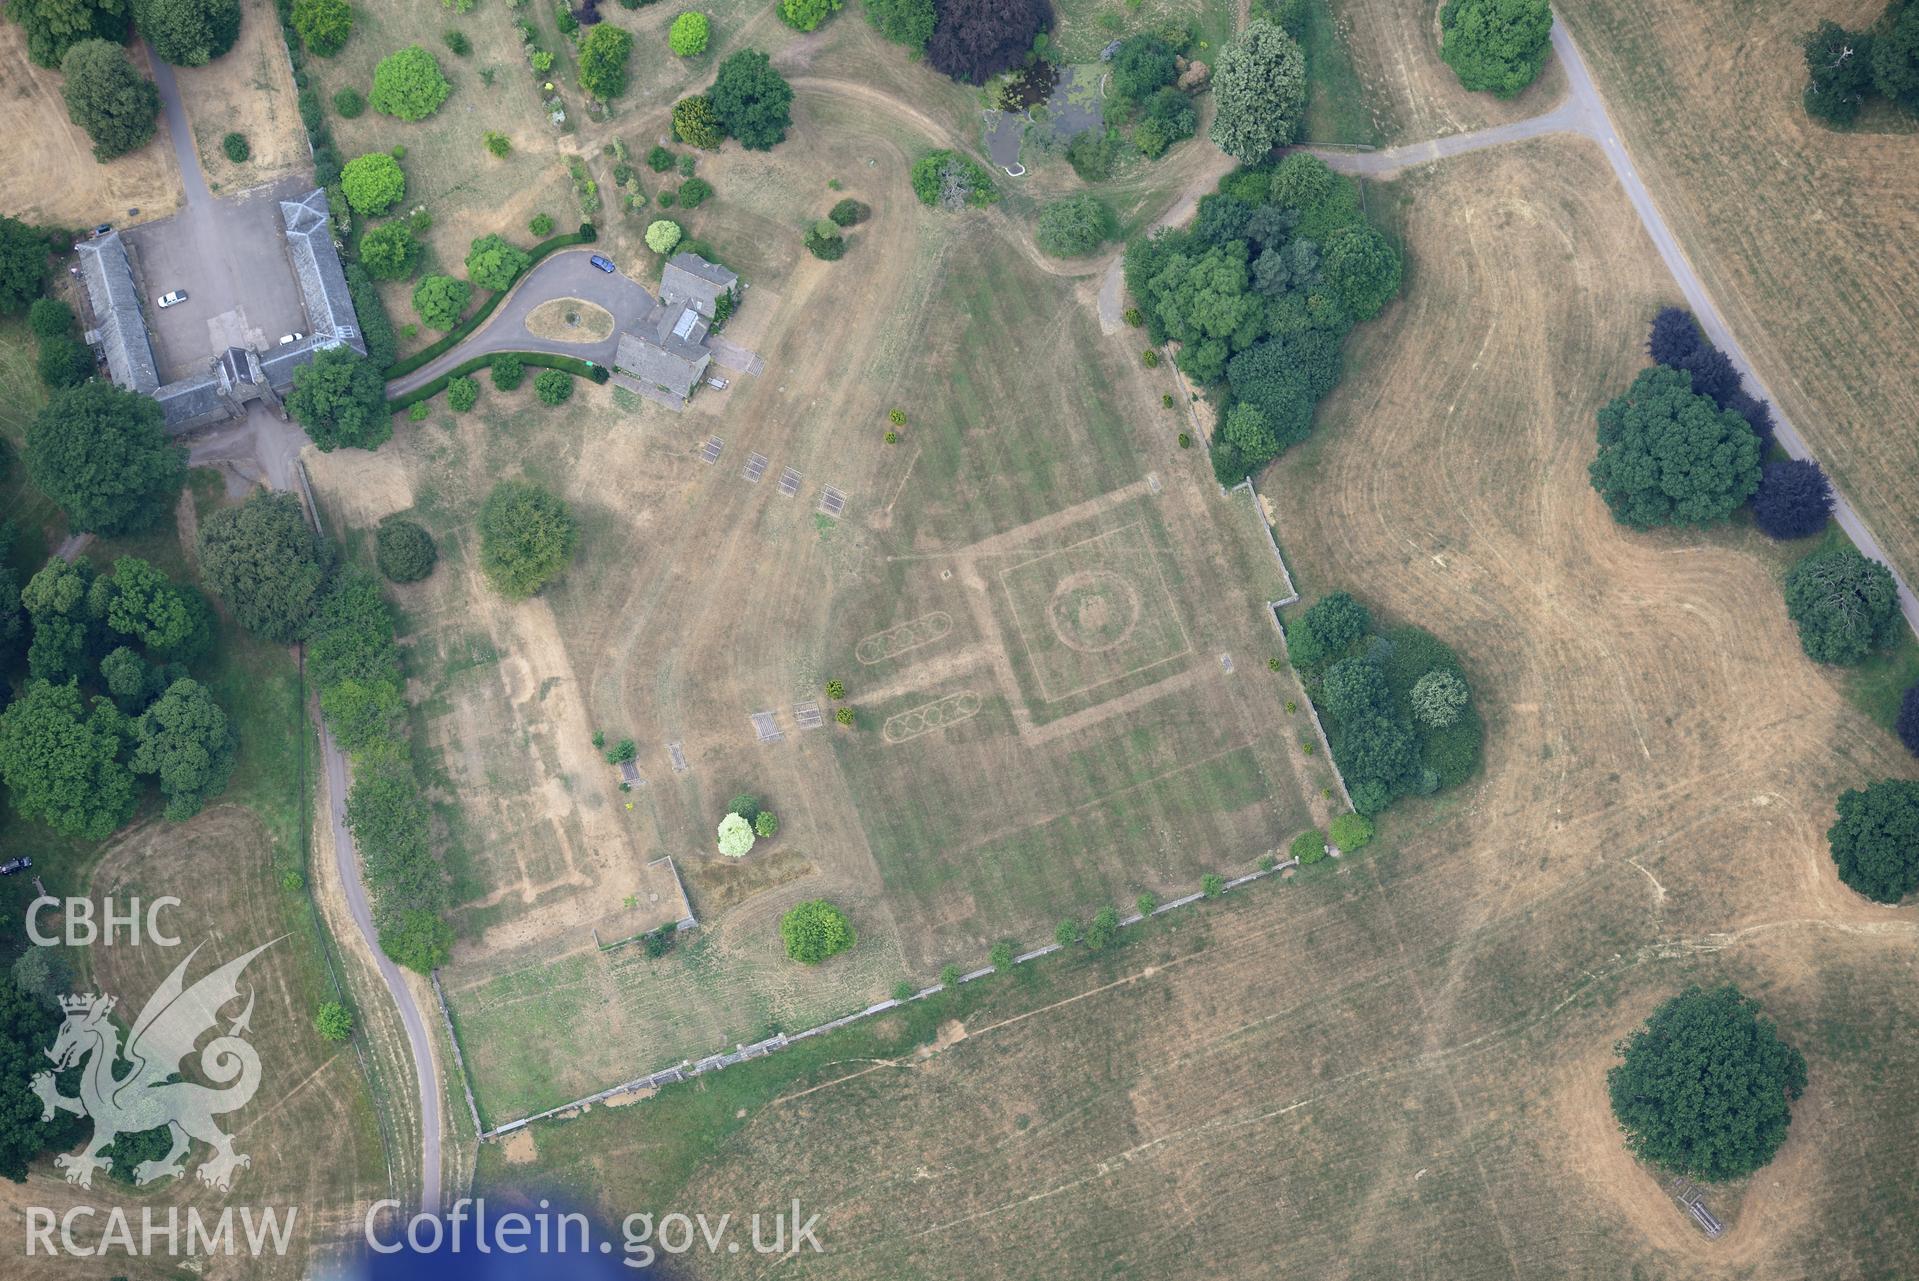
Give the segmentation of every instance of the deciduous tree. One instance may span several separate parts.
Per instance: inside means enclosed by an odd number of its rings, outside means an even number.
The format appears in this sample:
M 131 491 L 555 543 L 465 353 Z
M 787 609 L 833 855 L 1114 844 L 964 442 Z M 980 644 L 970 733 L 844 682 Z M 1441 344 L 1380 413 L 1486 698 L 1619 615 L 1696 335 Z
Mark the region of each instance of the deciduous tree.
M 1849 125 L 1874 89 L 1873 76 L 1872 36 L 1867 32 L 1853 32 L 1828 19 L 1805 37 L 1803 48 L 1809 79 L 1802 101 L 1809 114 L 1836 125 Z
M 1626 1145 L 1637 1157 L 1674 1174 L 1706 1182 L 1745 1177 L 1768 1163 L 1784 1141 L 1791 1121 L 1790 1103 L 1802 1094 L 1807 1080 L 1804 1057 L 1779 1037 L 1773 1022 L 1758 1015 L 1758 1004 L 1729 985 L 1708 991 L 1694 986 L 1663 1004 L 1644 1025 L 1616 1047 L 1623 1059 L 1607 1073 L 1612 1112 L 1626 1134 Z
M 1110 94 L 1134 101 L 1142 101 L 1160 88 L 1174 84 L 1179 76 L 1175 51 L 1155 34 L 1139 33 L 1124 40 L 1108 65 Z
M 662 219 L 652 222 L 646 230 L 644 238 L 648 248 L 661 255 L 670 254 L 683 237 L 680 226 L 671 220 Z
M 1919 4 L 1911 0 L 1893 0 L 1886 11 L 1872 44 L 1872 68 L 1874 85 L 1878 92 L 1910 112 L 1919 112 Z
M 51 268 L 52 237 L 48 229 L 32 226 L 10 216 L 0 216 L 0 313 L 17 314 L 28 309 L 42 293 Z
M 813 31 L 833 13 L 840 9 L 843 0 L 779 0 L 777 10 L 783 21 L 797 30 L 804 32 Z
M 1833 504 L 1831 487 L 1821 467 L 1812 460 L 1779 460 L 1763 466 L 1760 484 L 1752 500 L 1754 518 L 1759 527 L 1771 537 L 1782 540 L 1808 537 L 1822 532 L 1828 525 Z
M 1401 258 L 1397 250 L 1387 238 L 1372 226 L 1362 223 L 1335 230 L 1325 241 L 1323 269 L 1326 281 L 1338 292 L 1348 311 L 1358 320 L 1370 320 L 1398 293 L 1402 272 Z
M 1036 228 L 1036 240 L 1042 250 L 1056 257 L 1075 257 L 1091 254 L 1116 233 L 1117 225 L 1111 209 L 1099 198 L 1090 194 L 1080 194 L 1051 202 L 1042 208 Z
M 1334 720 L 1343 722 L 1361 717 L 1383 715 L 1388 708 L 1390 695 L 1385 678 L 1377 665 L 1362 658 L 1349 657 L 1334 663 L 1322 679 L 1319 696 L 1319 707 Z
M 1334 745 L 1336 759 L 1358 802 L 1360 786 L 1370 783 L 1383 790 L 1388 800 L 1411 789 L 1419 771 L 1417 739 L 1406 725 L 1385 716 L 1361 716 L 1340 726 Z M 1368 807 L 1360 804 L 1362 812 Z
M 1441 11 L 1442 56 L 1468 90 L 1489 91 L 1501 98 L 1512 98 L 1536 80 L 1548 57 L 1553 16 L 1548 0 L 1449 0 Z
M 671 51 L 679 57 L 691 57 L 705 51 L 710 37 L 710 23 L 706 14 L 695 11 L 688 11 L 677 15 L 670 26 L 668 40 Z
M 530 255 L 496 234 L 488 234 L 472 241 L 465 262 L 468 278 L 477 287 L 497 292 L 507 289 L 530 264 Z
M 11 975 L 0 975 L 0 1176 L 18 1184 L 26 1181 L 29 1162 L 45 1151 L 58 1151 L 70 1146 L 84 1130 L 79 1119 L 56 1111 L 52 1121 L 42 1122 L 43 1104 L 32 1088 L 33 1077 L 50 1066 L 45 1051 L 52 1045 L 62 1018 L 58 1006 L 42 995 L 24 990 Z M 27 948 L 29 956 L 48 949 Z
M 57 335 L 39 339 L 35 367 L 40 380 L 51 390 L 60 390 L 78 386 L 95 374 L 95 361 L 87 346 L 68 335 Z
M 632 47 L 632 34 L 624 28 L 611 23 L 600 23 L 591 27 L 578 44 L 580 84 L 591 97 L 604 102 L 618 97 L 625 92 L 628 81 L 627 67 Z
M 934 0 L 935 22 L 925 45 L 926 63 L 951 78 L 979 86 L 991 77 L 1021 64 L 1033 46 L 1035 37 L 1053 27 L 1053 11 L 1047 0 Z
M 162 411 L 153 398 L 122 390 L 100 379 L 59 393 L 35 416 L 28 429 L 25 461 L 36 486 L 67 512 L 70 528 L 109 537 L 144 532 L 168 518 L 185 479 L 185 451 L 172 443 L 164 432 Z
M 1725 519 L 1757 490 L 1760 477 L 1758 440 L 1741 416 L 1721 409 L 1708 397 L 1694 393 L 1690 376 L 1682 371 L 1657 366 L 1641 372 L 1630 389 L 1598 412 L 1599 454 L 1589 469 L 1592 483 L 1620 523 L 1643 529 L 1665 524 L 1702 525 Z
M 838 225 L 830 219 L 820 219 L 811 224 L 803 237 L 803 244 L 814 257 L 827 261 L 835 261 L 843 257 L 845 250 L 845 241 Z
M 100 675 L 114 704 L 127 716 L 138 716 L 161 691 L 158 687 L 159 679 L 153 668 L 136 651 L 121 645 L 107 654 L 100 663 Z
M 781 918 L 780 929 L 788 956 L 805 964 L 815 964 L 851 948 L 856 942 L 856 934 L 843 912 L 827 900 L 815 899 L 798 904 Z
M 330 1042 L 345 1041 L 351 1037 L 354 1026 L 353 1017 L 343 1004 L 335 1001 L 329 1001 L 321 1004 L 315 1012 L 314 1023 L 316 1031 L 323 1040 Z
M 112 575 L 96 579 L 89 591 L 89 605 L 115 633 L 135 639 L 160 658 L 178 662 L 190 662 L 204 653 L 211 641 L 211 621 L 206 603 L 195 588 L 174 584 L 163 572 L 142 558 L 123 556 L 116 559 Z
M 790 121 L 791 88 L 772 67 L 765 52 L 745 48 L 730 55 L 720 65 L 715 81 L 707 96 L 720 127 L 748 150 L 767 150 L 783 140 Z
M 735 858 L 742 857 L 751 850 L 755 841 L 755 833 L 752 824 L 746 816 L 736 812 L 727 814 L 719 825 L 717 831 L 717 848 L 721 854 Z
M 60 64 L 64 79 L 62 93 L 70 119 L 90 136 L 96 160 L 107 161 L 143 147 L 153 136 L 160 107 L 159 93 L 153 83 L 135 71 L 122 48 L 105 40 L 91 39 L 71 45 Z
M 495 486 L 480 514 L 481 566 L 494 587 L 505 596 L 519 598 L 533 595 L 565 569 L 577 545 L 577 525 L 563 501 L 538 485 L 520 481 L 503 481 Z
M 292 23 L 307 50 L 318 56 L 331 56 L 343 48 L 352 30 L 353 14 L 348 0 L 294 0 L 291 11 Z
M 1804 651 L 1816 661 L 1839 665 L 1857 665 L 1873 650 L 1890 644 L 1901 626 L 1896 583 L 1885 565 L 1865 557 L 1850 542 L 1808 555 L 1788 572 L 1784 586 L 1789 616 L 1797 626 Z
M 128 33 L 129 15 L 126 0 L 7 0 L 4 14 L 23 28 L 30 60 L 41 67 L 57 68 L 70 47 L 84 40 L 101 39 L 118 44 L 124 42 Z
M 1305 612 L 1298 621 L 1287 629 L 1287 641 L 1294 666 L 1309 669 L 1341 657 L 1371 628 L 1370 612 L 1347 592 L 1334 592 L 1323 597 Z
M 413 304 L 423 324 L 442 331 L 450 330 L 456 326 L 470 299 L 471 287 L 467 281 L 440 274 L 432 274 L 423 278 L 415 287 L 412 297 Z
M 405 192 L 405 176 L 398 162 L 390 153 L 378 152 L 362 155 L 348 162 L 341 171 L 341 187 L 354 212 L 367 216 L 383 214 L 401 199 Z
M 175 66 L 201 66 L 229 51 L 237 39 L 242 19 L 241 0 L 133 0 L 133 17 L 138 30 L 161 60 Z
M 1370 843 L 1374 835 L 1375 827 L 1372 820 L 1361 814 L 1355 812 L 1340 815 L 1333 820 L 1328 831 L 1332 844 L 1345 853 L 1351 853 Z
M 869 22 L 887 39 L 917 50 L 924 48 L 934 29 L 936 18 L 934 0 L 865 0 L 863 8 Z
M 200 811 L 206 801 L 225 789 L 235 762 L 235 741 L 226 715 L 206 688 L 190 678 L 175 681 L 133 724 L 135 745 L 130 766 L 135 774 L 153 774 L 166 801 L 164 816 L 172 821 L 184 821 Z
M 376 67 L 368 102 L 376 111 L 407 121 L 419 121 L 436 112 L 450 93 L 451 87 L 432 54 L 417 44 L 408 46 L 382 59 Z
M 1828 833 L 1830 847 L 1841 881 L 1876 902 L 1897 903 L 1919 888 L 1919 781 L 1888 778 L 1871 784 L 1863 790 L 1848 790 L 1837 801 L 1838 820 Z
M 300 423 L 319 450 L 330 451 L 340 446 L 374 449 L 391 437 L 391 415 L 385 403 L 385 381 L 381 370 L 369 359 L 344 346 L 322 349 L 311 362 L 295 369 L 293 385 L 285 400 L 287 411 Z
M 360 238 L 359 247 L 360 263 L 373 278 L 383 280 L 399 280 L 409 278 L 417 267 L 423 249 L 405 222 L 397 219 L 367 230 Z
M 1409 696 L 1413 716 L 1418 723 L 1431 728 L 1443 728 L 1456 723 L 1468 705 L 1470 693 L 1465 681 L 1454 671 L 1439 669 L 1427 673 L 1414 683 Z
M 5 781 L 14 811 L 26 818 L 42 820 L 61 835 L 102 841 L 133 816 L 134 778 L 122 758 L 127 726 L 125 718 L 108 700 L 99 697 L 88 710 L 75 683 L 54 684 L 44 680 L 30 680 L 24 693 L 0 713 L 0 781 Z
M 201 521 L 199 547 L 202 573 L 239 622 L 250 631 L 283 645 L 301 638 L 326 585 L 329 564 L 324 545 L 308 525 L 297 498 L 290 494 L 257 492 L 238 507 L 222 509 Z
M 1298 43 L 1284 31 L 1265 20 L 1254 20 L 1222 49 L 1212 80 L 1216 114 L 1209 137 L 1227 154 L 1247 165 L 1264 161 L 1275 147 L 1293 141 L 1305 102 L 1305 59 Z

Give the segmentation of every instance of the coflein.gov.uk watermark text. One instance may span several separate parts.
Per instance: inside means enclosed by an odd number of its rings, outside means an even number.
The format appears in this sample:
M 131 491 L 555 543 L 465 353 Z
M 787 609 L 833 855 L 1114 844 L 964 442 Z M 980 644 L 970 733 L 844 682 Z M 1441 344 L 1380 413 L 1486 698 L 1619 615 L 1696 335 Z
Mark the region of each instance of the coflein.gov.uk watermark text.
M 680 1256 L 699 1250 L 715 1254 L 797 1255 L 805 1250 L 823 1254 L 818 1213 L 804 1216 L 798 1198 L 786 1209 L 738 1218 L 729 1213 L 712 1218 L 702 1213 L 631 1214 L 621 1221 L 618 1241 L 608 1234 L 596 1236 L 586 1214 L 556 1211 L 543 1199 L 536 1210 L 489 1213 L 484 1199 L 460 1199 L 444 1214 L 415 1214 L 403 1224 L 392 1222 L 401 1203 L 392 1199 L 374 1202 L 365 1218 L 365 1242 L 375 1253 L 461 1254 L 610 1255 L 618 1250 L 627 1266 L 644 1269 L 663 1255 Z

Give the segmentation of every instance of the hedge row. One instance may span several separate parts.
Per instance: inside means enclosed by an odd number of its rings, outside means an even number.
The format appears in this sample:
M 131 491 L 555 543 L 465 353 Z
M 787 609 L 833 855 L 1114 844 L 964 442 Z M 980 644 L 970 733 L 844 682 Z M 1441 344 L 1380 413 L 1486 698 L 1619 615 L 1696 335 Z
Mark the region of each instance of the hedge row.
M 509 354 L 517 356 L 525 366 L 557 369 L 599 383 L 607 382 L 611 374 L 605 367 L 573 357 L 539 352 L 492 352 L 475 357 L 445 372 L 418 388 L 388 400 L 388 410 L 399 411 L 440 394 L 454 378 L 464 376 L 490 366 L 496 357 Z
M 308 626 L 305 667 L 318 692 L 322 716 L 353 763 L 353 781 L 346 799 L 346 817 L 363 863 L 380 945 L 396 962 L 426 974 L 446 960 L 454 935 L 444 916 L 448 907 L 443 870 L 429 847 L 430 814 L 414 773 L 409 741 L 405 681 L 395 637 L 395 619 L 375 580 L 361 569 L 341 570 Z
M 410 356 L 391 365 L 385 373 L 389 381 L 418 369 L 447 352 L 479 328 L 511 290 L 510 284 L 507 289 L 491 294 L 473 313 L 440 339 Z M 542 242 L 531 251 L 526 271 L 548 254 L 561 248 L 595 242 L 598 233 L 591 223 L 582 223 L 577 232 L 556 235 Z
M 317 91 L 310 83 L 305 70 L 305 50 L 292 21 L 293 0 L 276 0 L 276 8 L 283 35 L 283 39 L 297 92 L 296 105 L 308 134 L 315 165 L 316 180 L 322 188 L 331 188 L 339 180 L 341 164 L 325 119 L 324 107 Z
M 344 272 L 368 358 L 376 367 L 385 368 L 397 357 L 398 341 L 396 333 L 377 287 L 359 262 L 347 261 L 344 265 Z

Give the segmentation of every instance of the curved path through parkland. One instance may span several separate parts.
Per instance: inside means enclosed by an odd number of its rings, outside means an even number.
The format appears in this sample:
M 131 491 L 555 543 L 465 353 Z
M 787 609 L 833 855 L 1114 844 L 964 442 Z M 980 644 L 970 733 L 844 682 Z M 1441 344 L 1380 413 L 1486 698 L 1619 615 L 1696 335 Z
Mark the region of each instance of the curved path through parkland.
M 1356 153 L 1314 149 L 1331 168 L 1351 175 L 1388 178 L 1410 168 L 1470 152 L 1552 134 L 1571 133 L 1597 142 L 1706 336 L 1728 356 L 1752 393 L 1772 403 L 1776 441 L 1792 459 L 1813 458 L 1804 437 L 1787 417 L 1740 346 L 1647 189 L 1620 138 L 1584 60 L 1563 22 L 1554 22 L 1552 43 L 1568 77 L 1569 90 L 1564 100 L 1549 112 L 1525 121 L 1374 152 Z M 1834 484 L 1834 520 L 1863 554 L 1885 565 L 1894 577 L 1903 615 L 1914 634 L 1919 637 L 1919 598 L 1854 508 Z
M 404 1029 L 415 1074 L 422 1135 L 420 1210 L 431 1215 L 438 1212 L 442 1193 L 441 1079 L 435 1066 L 427 1026 L 407 982 L 379 944 L 367 906 L 360 861 L 344 816 L 347 769 L 344 755 L 323 722 L 317 722 L 336 862 L 361 940 L 375 962 Z M 189 463 L 194 466 L 229 465 L 276 490 L 295 490 L 298 454 L 307 441 L 298 426 L 279 419 L 255 401 L 244 418 L 189 441 Z M 151 58 L 151 69 L 179 167 L 187 213 L 203 210 L 212 204 L 173 69 L 156 56 Z M 222 254 L 203 250 L 207 262 L 222 262 Z

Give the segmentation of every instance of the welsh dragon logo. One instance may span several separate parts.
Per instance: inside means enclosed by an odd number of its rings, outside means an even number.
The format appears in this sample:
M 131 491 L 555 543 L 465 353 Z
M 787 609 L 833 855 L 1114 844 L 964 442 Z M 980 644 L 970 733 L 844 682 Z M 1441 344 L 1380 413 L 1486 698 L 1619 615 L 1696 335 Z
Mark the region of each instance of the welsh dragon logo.
M 109 1018 L 116 999 L 103 993 L 61 997 L 65 1019 L 48 1054 L 56 1068 L 35 1074 L 31 1085 L 44 1104 L 43 1120 L 51 1120 L 57 1109 L 94 1119 L 94 1135 L 82 1153 L 55 1156 L 68 1182 L 90 1188 L 94 1172 L 111 1168 L 111 1159 L 100 1154 L 118 1135 L 168 1127 L 172 1147 L 163 1159 L 143 1161 L 133 1170 L 137 1185 L 183 1174 L 191 1139 L 211 1146 L 214 1155 L 196 1168 L 198 1180 L 222 1191 L 228 1190 L 236 1169 L 251 1165 L 250 1157 L 235 1151 L 233 1137 L 222 1131 L 212 1118 L 241 1108 L 255 1095 L 261 1079 L 259 1056 L 242 1034 L 249 1030 L 254 994 L 224 1035 L 217 1036 L 198 1051 L 198 1072 L 221 1089 L 178 1078 L 203 1033 L 218 1026 L 222 1007 L 239 998 L 238 976 L 271 942 L 244 954 L 188 986 L 184 974 L 201 947 L 196 947 L 168 976 L 141 1011 L 122 1050 L 118 1030 Z M 85 1061 L 78 1099 L 59 1095 L 54 1075 Z

